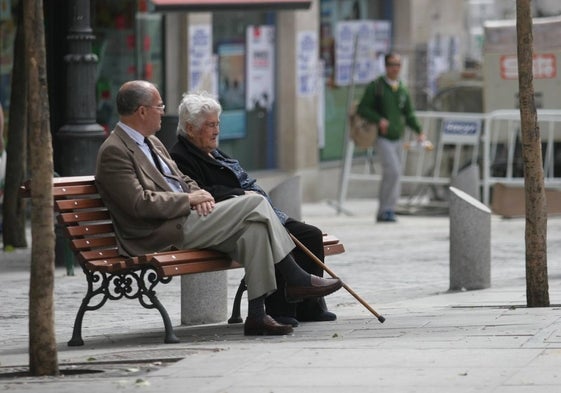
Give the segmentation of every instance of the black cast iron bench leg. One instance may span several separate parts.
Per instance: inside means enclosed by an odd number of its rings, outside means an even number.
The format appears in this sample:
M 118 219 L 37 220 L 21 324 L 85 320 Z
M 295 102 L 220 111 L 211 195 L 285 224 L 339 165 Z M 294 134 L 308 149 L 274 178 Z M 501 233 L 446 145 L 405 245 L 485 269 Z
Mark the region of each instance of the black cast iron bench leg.
M 244 292 L 247 288 L 245 281 L 245 277 L 241 279 L 241 280 L 234 299 L 233 307 L 231 316 L 227 323 L 231 324 L 244 322 L 241 317 L 240 306 L 242 297 Z

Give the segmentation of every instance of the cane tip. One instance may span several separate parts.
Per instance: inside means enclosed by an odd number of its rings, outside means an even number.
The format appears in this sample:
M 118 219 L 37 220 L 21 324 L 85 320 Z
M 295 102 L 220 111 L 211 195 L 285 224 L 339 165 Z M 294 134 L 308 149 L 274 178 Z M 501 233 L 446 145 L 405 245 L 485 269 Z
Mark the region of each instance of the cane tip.
M 380 323 L 384 323 L 385 321 L 385 317 L 381 316 L 378 316 L 378 319 Z

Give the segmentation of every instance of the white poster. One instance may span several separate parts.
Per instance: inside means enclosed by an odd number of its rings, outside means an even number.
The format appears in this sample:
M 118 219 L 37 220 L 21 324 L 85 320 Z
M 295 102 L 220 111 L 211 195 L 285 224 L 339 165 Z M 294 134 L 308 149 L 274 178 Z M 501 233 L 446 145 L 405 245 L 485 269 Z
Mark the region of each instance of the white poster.
M 207 24 L 203 25 L 193 25 L 189 27 L 188 46 L 188 53 L 189 69 L 188 82 L 189 90 L 196 90 L 203 89 L 209 91 L 217 90 L 213 85 L 215 78 L 215 68 L 212 56 L 212 32 L 211 25 Z
M 275 33 L 274 26 L 267 26 L 249 26 L 246 31 L 247 58 L 246 103 L 246 109 L 249 111 L 259 107 L 269 110 L 272 108 L 274 97 L 274 47 Z
M 341 86 L 348 86 L 351 82 L 351 74 L 354 68 L 354 80 L 355 84 L 366 84 L 383 72 L 379 61 L 382 56 L 390 50 L 391 44 L 391 25 L 389 21 L 358 20 L 360 21 L 348 21 L 338 22 L 336 26 L 335 45 L 335 84 Z
M 315 31 L 302 31 L 298 33 L 296 46 L 297 50 L 296 55 L 296 83 L 298 96 L 312 96 L 318 93 L 316 88 L 317 68 L 318 58 L 319 54 L 318 49 L 318 33 Z

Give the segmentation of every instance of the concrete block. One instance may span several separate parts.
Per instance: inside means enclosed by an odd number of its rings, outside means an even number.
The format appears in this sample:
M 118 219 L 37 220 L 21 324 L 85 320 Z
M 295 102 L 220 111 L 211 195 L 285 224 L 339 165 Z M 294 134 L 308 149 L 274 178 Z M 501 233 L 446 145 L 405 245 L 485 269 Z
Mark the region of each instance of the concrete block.
M 181 276 L 181 323 L 185 325 L 195 325 L 221 322 L 226 320 L 228 311 L 227 280 L 227 271 L 213 272 Z
M 489 208 L 479 201 L 466 193 L 454 187 L 450 187 L 450 204 L 449 208 L 450 220 L 450 290 L 469 290 L 489 288 L 491 284 L 491 273 L 490 269 L 491 255 L 491 212 Z
M 452 177 L 451 182 L 451 186 L 463 191 L 477 200 L 481 200 L 480 194 L 479 179 L 479 166 L 476 164 L 472 164 L 462 169 L 458 172 L 456 176 Z

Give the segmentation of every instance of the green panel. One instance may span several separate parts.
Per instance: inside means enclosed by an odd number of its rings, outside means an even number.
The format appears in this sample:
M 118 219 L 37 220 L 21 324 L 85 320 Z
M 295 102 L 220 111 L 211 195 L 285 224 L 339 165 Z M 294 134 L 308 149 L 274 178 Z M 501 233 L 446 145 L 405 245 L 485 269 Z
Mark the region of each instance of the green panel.
M 320 161 L 338 160 L 343 158 L 344 148 L 344 140 L 346 123 L 347 105 L 347 101 L 350 87 L 332 88 L 326 87 L 325 92 L 325 117 L 324 121 L 325 133 L 325 147 L 320 150 Z M 353 96 L 355 100 L 359 100 L 363 93 L 365 86 L 355 86 Z

